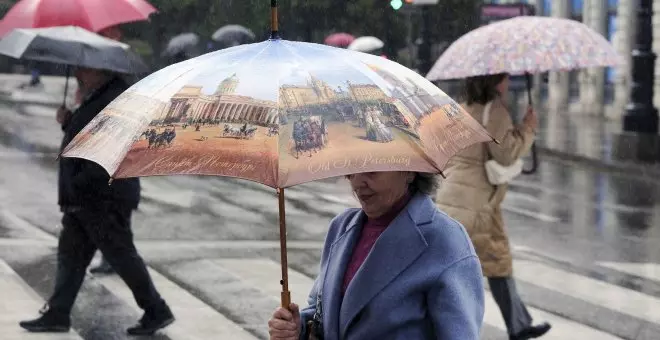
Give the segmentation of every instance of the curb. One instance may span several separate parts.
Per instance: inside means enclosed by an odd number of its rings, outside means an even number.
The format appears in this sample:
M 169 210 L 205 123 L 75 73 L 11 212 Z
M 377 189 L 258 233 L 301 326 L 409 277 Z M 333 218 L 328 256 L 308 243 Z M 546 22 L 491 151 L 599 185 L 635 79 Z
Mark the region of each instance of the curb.
M 540 155 L 544 156 L 551 160 L 556 161 L 573 164 L 577 166 L 587 167 L 601 171 L 620 174 L 639 176 L 639 178 L 656 182 L 660 181 L 660 167 L 653 164 L 614 162 L 609 162 L 571 153 L 569 153 L 541 146 L 538 146 L 537 149 Z

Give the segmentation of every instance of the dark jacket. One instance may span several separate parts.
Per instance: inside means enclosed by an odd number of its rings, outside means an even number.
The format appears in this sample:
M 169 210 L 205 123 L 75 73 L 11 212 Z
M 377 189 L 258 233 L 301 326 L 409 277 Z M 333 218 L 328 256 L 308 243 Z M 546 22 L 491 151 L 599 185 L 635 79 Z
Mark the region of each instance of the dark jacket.
M 136 209 L 140 198 L 140 188 L 139 179 L 135 178 L 127 179 L 116 179 L 109 185 L 110 176 L 102 167 L 95 163 L 84 159 L 76 158 L 60 158 L 58 184 L 59 194 L 58 203 L 63 210 L 71 208 L 89 208 Z M 64 134 L 60 151 L 99 113 L 117 97 L 129 87 L 120 77 L 115 77 L 86 98 L 66 122 L 62 126 Z

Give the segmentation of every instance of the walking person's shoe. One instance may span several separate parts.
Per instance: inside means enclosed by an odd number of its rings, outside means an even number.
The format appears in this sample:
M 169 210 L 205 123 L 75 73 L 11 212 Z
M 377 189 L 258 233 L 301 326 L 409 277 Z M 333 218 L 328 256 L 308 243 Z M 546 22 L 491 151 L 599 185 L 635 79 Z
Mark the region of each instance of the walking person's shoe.
M 509 339 L 512 340 L 525 340 L 537 338 L 542 336 L 548 332 L 551 328 L 550 324 L 546 322 L 538 325 L 528 327 L 519 333 L 515 335 L 511 335 Z
M 112 267 L 104 258 L 99 265 L 95 267 L 90 269 L 90 273 L 97 274 L 111 274 L 115 273 L 114 269 Z
M 42 316 L 34 320 L 20 321 L 19 326 L 30 332 L 69 332 L 70 328 L 70 316 L 61 314 L 47 308 L 45 305 L 40 312 Z
M 170 309 L 165 303 L 162 306 L 156 309 L 146 310 L 143 316 L 137 324 L 127 329 L 127 333 L 130 335 L 151 335 L 158 330 L 166 327 L 174 322 L 175 318 Z

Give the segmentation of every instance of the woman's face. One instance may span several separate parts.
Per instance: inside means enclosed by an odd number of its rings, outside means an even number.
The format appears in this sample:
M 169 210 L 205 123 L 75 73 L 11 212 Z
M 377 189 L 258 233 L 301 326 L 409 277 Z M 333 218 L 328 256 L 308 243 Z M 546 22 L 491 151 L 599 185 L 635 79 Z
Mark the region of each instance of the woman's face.
M 509 77 L 507 74 L 502 80 L 496 87 L 496 88 L 500 94 L 504 96 L 508 93 L 509 87 Z
M 365 214 L 371 218 L 376 218 L 388 213 L 391 209 L 406 193 L 415 176 L 414 172 L 368 172 L 366 173 L 353 174 L 347 176 L 353 191 L 357 197 Z

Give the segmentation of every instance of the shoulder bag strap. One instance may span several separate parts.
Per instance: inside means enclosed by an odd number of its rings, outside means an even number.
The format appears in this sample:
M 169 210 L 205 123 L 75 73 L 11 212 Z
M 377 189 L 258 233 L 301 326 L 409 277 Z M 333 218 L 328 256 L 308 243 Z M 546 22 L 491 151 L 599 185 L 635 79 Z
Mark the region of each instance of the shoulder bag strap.
M 481 122 L 484 128 L 486 128 L 490 118 L 490 113 L 493 101 L 489 101 L 485 106 L 482 115 L 482 122 Z M 485 161 L 487 161 L 491 158 L 490 154 L 488 150 L 488 143 L 490 142 L 485 142 L 483 143 L 485 154 Z

